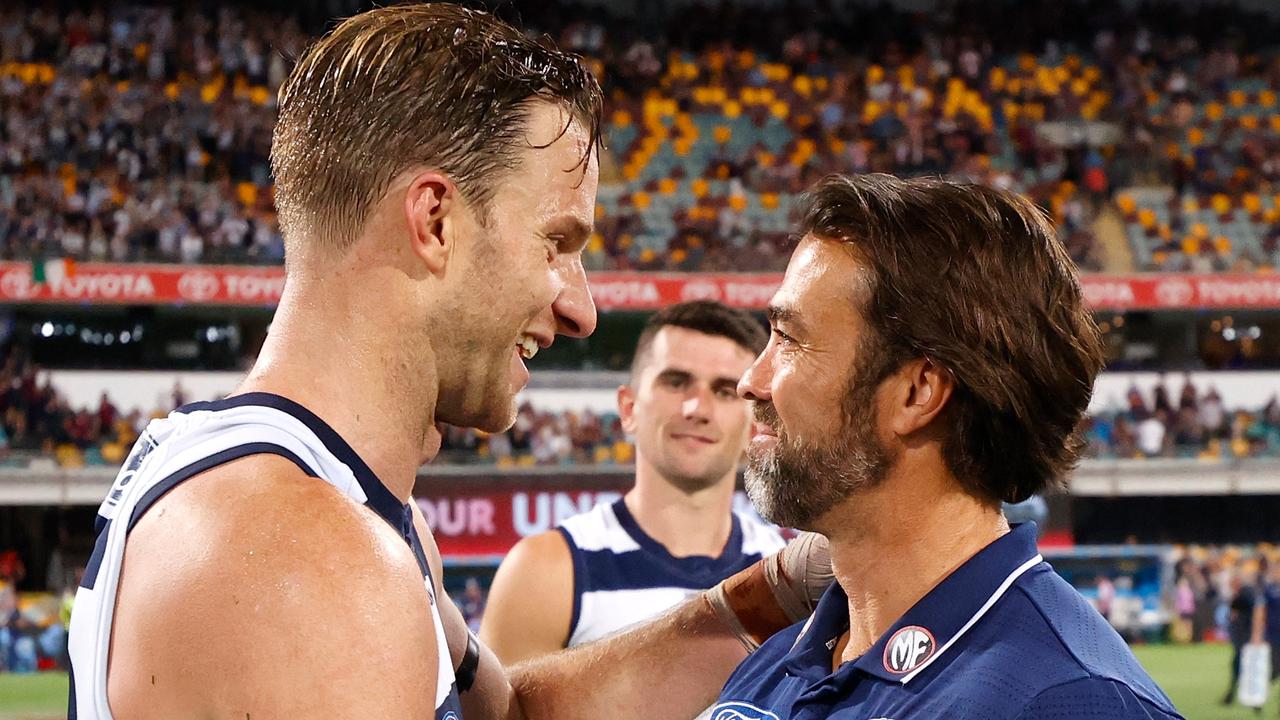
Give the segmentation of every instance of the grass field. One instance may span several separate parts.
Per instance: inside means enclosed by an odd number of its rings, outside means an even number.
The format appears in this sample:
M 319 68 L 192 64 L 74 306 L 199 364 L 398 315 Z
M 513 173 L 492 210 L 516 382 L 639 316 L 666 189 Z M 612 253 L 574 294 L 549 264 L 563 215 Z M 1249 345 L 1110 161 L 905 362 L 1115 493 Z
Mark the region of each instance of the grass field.
M 1134 649 L 1142 663 L 1171 697 L 1178 709 L 1190 720 L 1245 720 L 1260 717 L 1252 711 L 1234 707 L 1224 707 L 1218 704 L 1226 687 L 1230 648 L 1222 645 L 1170 646 L 1141 646 Z M 0 720 L 47 720 L 64 717 L 67 687 L 65 674 L 44 673 L 37 675 L 0 675 Z M 1280 703 L 1274 695 L 1261 717 L 1270 720 L 1280 717 Z

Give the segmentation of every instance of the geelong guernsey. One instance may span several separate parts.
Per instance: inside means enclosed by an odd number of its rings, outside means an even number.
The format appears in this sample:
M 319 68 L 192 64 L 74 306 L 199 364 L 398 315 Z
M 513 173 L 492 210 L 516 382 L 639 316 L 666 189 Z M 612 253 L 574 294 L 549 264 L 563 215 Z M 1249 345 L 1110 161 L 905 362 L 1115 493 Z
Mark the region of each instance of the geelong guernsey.
M 559 528 L 571 550 L 574 572 L 574 597 L 572 618 L 567 646 L 573 646 L 596 640 L 654 617 L 783 547 L 785 542 L 774 528 L 745 513 L 734 512 L 730 536 L 722 554 L 716 558 L 701 556 L 676 558 L 640 528 L 620 498 L 612 504 L 601 504 L 589 511 L 565 520 Z
M 847 595 L 834 583 L 808 620 L 774 636 L 735 670 L 709 716 L 717 720 L 764 720 L 836 718 L 854 720 L 914 720 L 922 717 L 955 720 L 1079 720 L 1085 718 L 1116 720 L 1163 720 L 1181 718 L 1169 700 L 1138 663 L 1125 643 L 1097 612 L 1040 557 L 1035 547 L 1036 527 L 1026 522 L 991 544 L 954 571 L 900 618 L 867 653 L 832 672 L 832 651 L 849 624 Z
M 294 401 L 268 393 L 250 393 L 219 401 L 196 403 L 177 409 L 166 418 L 151 422 L 137 441 L 101 507 L 96 520 L 97 540 L 77 593 L 70 628 L 71 689 L 68 716 L 71 720 L 110 720 L 107 692 L 107 663 L 116 594 L 129 531 L 156 501 L 177 485 L 202 472 L 237 459 L 258 454 L 274 454 L 290 460 L 305 474 L 331 484 L 354 502 L 365 505 L 389 523 L 412 549 L 421 568 L 431 604 L 439 656 L 435 720 L 459 720 L 461 713 L 452 667 L 424 549 L 413 525 L 410 506 L 399 501 L 346 442 L 318 417 Z

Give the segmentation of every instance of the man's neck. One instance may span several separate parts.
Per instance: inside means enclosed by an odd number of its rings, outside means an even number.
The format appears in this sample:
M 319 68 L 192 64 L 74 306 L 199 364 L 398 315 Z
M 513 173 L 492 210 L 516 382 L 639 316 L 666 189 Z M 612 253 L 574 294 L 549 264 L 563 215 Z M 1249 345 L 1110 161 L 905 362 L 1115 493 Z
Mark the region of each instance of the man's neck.
M 956 481 L 947 474 L 937 474 L 921 482 L 919 473 L 896 472 L 878 487 L 849 501 L 842 517 L 833 519 L 829 537 L 834 575 L 849 598 L 850 631 L 835 665 L 855 659 L 868 650 L 894 622 L 957 568 L 1010 529 L 998 504 L 985 503 L 962 491 Z
M 326 296 L 311 289 L 305 301 L 287 288 L 255 366 L 235 393 L 258 391 L 272 392 L 298 402 L 330 425 L 360 456 L 398 499 L 408 502 L 429 434 L 434 436 L 434 367 L 412 367 L 402 348 L 404 342 L 382 322 L 390 311 L 384 300 L 380 309 L 365 306 L 369 300 L 339 289 Z M 374 287 L 378 286 L 351 282 L 348 287 Z
M 732 529 L 731 515 L 734 479 L 732 474 L 711 486 L 691 493 L 679 489 L 638 458 L 636 486 L 626 494 L 624 501 L 629 511 L 644 532 L 660 543 L 675 557 L 703 556 L 718 557 L 724 549 Z

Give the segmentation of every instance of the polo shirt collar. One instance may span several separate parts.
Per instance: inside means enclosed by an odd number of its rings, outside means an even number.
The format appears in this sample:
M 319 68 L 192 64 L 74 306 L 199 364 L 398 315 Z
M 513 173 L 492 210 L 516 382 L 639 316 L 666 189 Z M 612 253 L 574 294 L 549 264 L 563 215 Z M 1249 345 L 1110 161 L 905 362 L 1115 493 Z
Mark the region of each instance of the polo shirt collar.
M 1020 576 L 1043 561 L 1036 547 L 1037 530 L 1033 522 L 1018 525 L 980 551 L 945 578 L 892 625 L 870 649 L 856 660 L 841 667 L 836 674 L 842 675 L 855 669 L 889 682 L 907 683 L 950 649 L 1008 590 Z M 848 598 L 838 583 L 833 583 L 821 599 L 785 661 L 789 671 L 814 683 L 831 674 L 832 649 L 848 627 Z

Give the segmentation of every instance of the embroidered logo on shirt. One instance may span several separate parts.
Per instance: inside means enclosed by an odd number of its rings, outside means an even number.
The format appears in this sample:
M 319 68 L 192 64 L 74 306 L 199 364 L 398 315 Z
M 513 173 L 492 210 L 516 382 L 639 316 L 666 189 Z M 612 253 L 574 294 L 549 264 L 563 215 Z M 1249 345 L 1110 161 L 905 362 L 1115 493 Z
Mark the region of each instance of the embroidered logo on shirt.
M 900 629 L 891 637 L 885 647 L 882 665 L 890 672 L 898 674 L 908 673 L 923 664 L 934 652 L 937 646 L 933 635 L 925 628 L 918 626 L 909 626 Z
M 777 714 L 745 702 L 727 702 L 718 704 L 713 708 L 710 714 L 710 720 L 780 720 Z

